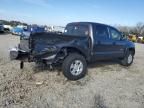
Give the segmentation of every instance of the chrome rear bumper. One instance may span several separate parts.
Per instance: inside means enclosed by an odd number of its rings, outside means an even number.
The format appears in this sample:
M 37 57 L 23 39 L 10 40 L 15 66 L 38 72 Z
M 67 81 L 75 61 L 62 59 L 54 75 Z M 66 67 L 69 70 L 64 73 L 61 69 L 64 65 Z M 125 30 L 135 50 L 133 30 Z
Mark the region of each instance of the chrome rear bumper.
M 11 49 L 10 50 L 10 59 L 13 60 L 22 60 L 27 59 L 29 54 L 28 53 L 28 52 L 21 50 L 16 47 L 15 47 Z

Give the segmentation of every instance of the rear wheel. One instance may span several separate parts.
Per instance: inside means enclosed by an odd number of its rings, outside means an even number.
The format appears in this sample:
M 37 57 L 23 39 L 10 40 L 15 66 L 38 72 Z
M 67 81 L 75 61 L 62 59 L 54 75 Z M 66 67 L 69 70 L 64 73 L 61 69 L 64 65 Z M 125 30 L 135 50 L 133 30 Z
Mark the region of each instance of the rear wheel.
M 62 67 L 64 76 L 68 78 L 70 80 L 78 80 L 82 78 L 86 75 L 87 69 L 87 64 L 85 58 L 79 54 L 73 53 L 71 54 L 68 55 L 70 56 L 67 56 L 63 62 L 63 66 Z
M 123 59 L 121 59 L 121 64 L 124 66 L 129 66 L 133 63 L 134 55 L 133 51 L 127 51 L 127 53 Z

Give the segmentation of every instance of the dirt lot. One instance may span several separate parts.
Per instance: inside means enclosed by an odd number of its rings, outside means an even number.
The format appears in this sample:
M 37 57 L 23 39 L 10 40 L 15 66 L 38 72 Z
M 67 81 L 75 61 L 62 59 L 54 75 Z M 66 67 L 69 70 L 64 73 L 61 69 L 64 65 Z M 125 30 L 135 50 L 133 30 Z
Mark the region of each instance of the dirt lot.
M 9 48 L 15 45 L 19 42 L 19 37 L 5 34 L 1 34 L 0 37 L 0 97 L 1 95 L 0 102 L 0 107 L 5 108 L 144 108 L 144 49 L 144 45 L 140 44 L 136 44 L 136 54 L 133 66 L 127 68 L 122 66 L 115 62 L 99 62 L 90 66 L 89 65 L 89 70 L 88 75 L 84 78 L 78 81 L 73 82 L 66 79 L 61 73 L 59 76 L 57 72 L 51 72 L 47 70 L 37 69 L 34 64 L 26 63 L 24 70 L 19 70 L 19 61 L 10 61 L 8 56 L 9 52 L 8 53 Z

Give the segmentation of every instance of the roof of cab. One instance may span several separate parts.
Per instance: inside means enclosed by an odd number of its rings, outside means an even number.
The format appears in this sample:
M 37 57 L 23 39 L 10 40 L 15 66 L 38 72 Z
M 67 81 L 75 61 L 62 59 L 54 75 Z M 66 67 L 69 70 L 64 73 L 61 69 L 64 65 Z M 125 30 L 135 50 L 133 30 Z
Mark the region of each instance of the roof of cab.
M 96 25 L 101 25 L 113 28 L 115 27 L 109 25 L 100 23 L 92 22 L 71 22 L 73 23 L 69 23 L 66 25 L 77 24 L 82 24 L 89 25 L 87 24 Z

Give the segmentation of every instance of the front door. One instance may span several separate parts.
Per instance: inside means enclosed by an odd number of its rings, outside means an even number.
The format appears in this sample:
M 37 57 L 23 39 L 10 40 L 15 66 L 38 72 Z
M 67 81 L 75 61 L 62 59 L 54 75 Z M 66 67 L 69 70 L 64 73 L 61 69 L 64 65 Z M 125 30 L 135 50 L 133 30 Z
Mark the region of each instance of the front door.
M 116 29 L 111 27 L 108 27 L 110 36 L 110 40 L 111 40 L 113 44 L 112 47 L 112 56 L 115 57 L 123 57 L 124 55 L 124 54 L 126 43 L 123 39 L 122 41 L 122 36 L 120 32 Z

